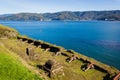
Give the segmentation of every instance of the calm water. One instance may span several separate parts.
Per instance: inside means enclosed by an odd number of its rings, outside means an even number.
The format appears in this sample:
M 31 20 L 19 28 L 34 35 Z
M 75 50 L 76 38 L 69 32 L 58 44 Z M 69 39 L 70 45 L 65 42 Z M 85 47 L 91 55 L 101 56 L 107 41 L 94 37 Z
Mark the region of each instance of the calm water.
M 67 49 L 72 49 L 87 56 L 94 58 L 100 61 L 110 65 L 114 66 L 119 69 L 120 69 L 120 22 L 116 22 L 92 21 L 85 21 L 75 22 L 71 21 L 67 22 L 61 21 L 54 21 L 50 22 L 0 22 L 2 24 L 9 26 L 18 30 L 19 31 L 21 35 L 26 35 L 35 39 L 42 40 L 55 44 L 61 46 L 65 47 Z

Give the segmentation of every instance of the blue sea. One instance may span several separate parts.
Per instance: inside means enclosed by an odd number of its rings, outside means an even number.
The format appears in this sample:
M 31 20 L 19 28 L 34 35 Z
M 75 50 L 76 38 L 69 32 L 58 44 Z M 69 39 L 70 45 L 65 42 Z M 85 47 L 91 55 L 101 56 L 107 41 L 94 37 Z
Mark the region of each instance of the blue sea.
M 67 49 L 72 49 L 80 53 L 93 58 L 97 60 L 120 69 L 120 22 L 118 21 L 47 21 L 41 21 L 43 22 L 37 21 L 26 22 L 12 21 L 0 21 L 0 24 L 6 25 L 16 29 L 17 30 L 18 30 L 21 35 L 25 35 L 38 40 L 41 40 L 52 43 L 52 44 L 56 44 L 56 45 L 65 47 Z

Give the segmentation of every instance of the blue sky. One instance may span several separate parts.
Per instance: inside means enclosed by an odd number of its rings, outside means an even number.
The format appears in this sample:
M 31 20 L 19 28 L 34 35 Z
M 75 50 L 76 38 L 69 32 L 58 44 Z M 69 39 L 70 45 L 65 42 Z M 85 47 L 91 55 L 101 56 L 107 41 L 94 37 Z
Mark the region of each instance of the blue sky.
M 15 13 L 25 12 L 38 13 L 52 12 L 65 11 L 92 11 L 90 10 L 94 11 L 93 10 L 97 11 L 102 10 L 120 10 L 120 0 L 0 0 L 0 14 Z

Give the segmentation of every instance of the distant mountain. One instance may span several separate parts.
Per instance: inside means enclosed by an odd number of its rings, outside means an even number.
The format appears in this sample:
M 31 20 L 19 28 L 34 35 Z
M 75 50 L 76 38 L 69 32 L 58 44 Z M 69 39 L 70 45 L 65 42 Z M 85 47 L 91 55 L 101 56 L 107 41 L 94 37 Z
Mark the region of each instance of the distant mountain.
M 0 15 L 0 20 L 7 21 L 44 21 L 59 20 L 69 20 L 67 21 L 71 20 L 73 21 L 88 20 L 106 20 L 113 21 L 115 20 L 120 21 L 120 10 L 114 10 L 112 11 L 87 11 L 83 12 L 77 11 L 75 12 L 67 11 L 52 13 L 39 13 L 41 14 L 33 13 L 25 13 L 13 14 L 9 14 L 1 16 Z
M 13 15 L 11 14 L 2 14 L 4 15 L 0 15 L 0 19 L 2 17 L 7 17 Z

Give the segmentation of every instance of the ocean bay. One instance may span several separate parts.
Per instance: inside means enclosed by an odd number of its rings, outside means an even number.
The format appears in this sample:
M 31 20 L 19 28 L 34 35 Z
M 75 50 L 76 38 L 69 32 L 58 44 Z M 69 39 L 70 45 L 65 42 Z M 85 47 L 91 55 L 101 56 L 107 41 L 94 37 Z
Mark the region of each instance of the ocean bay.
M 67 49 L 72 49 L 80 53 L 93 58 L 102 62 L 120 69 L 120 57 L 119 59 L 120 53 L 120 22 L 118 21 L 47 21 L 38 22 L 40 21 L 27 22 L 11 21 L 6 21 L 2 22 L 1 20 L 0 24 L 6 25 L 16 29 L 17 30 L 18 30 L 21 35 L 25 35 L 38 40 L 41 40 L 52 43 L 52 44 L 56 44 L 56 45 L 65 47 Z

